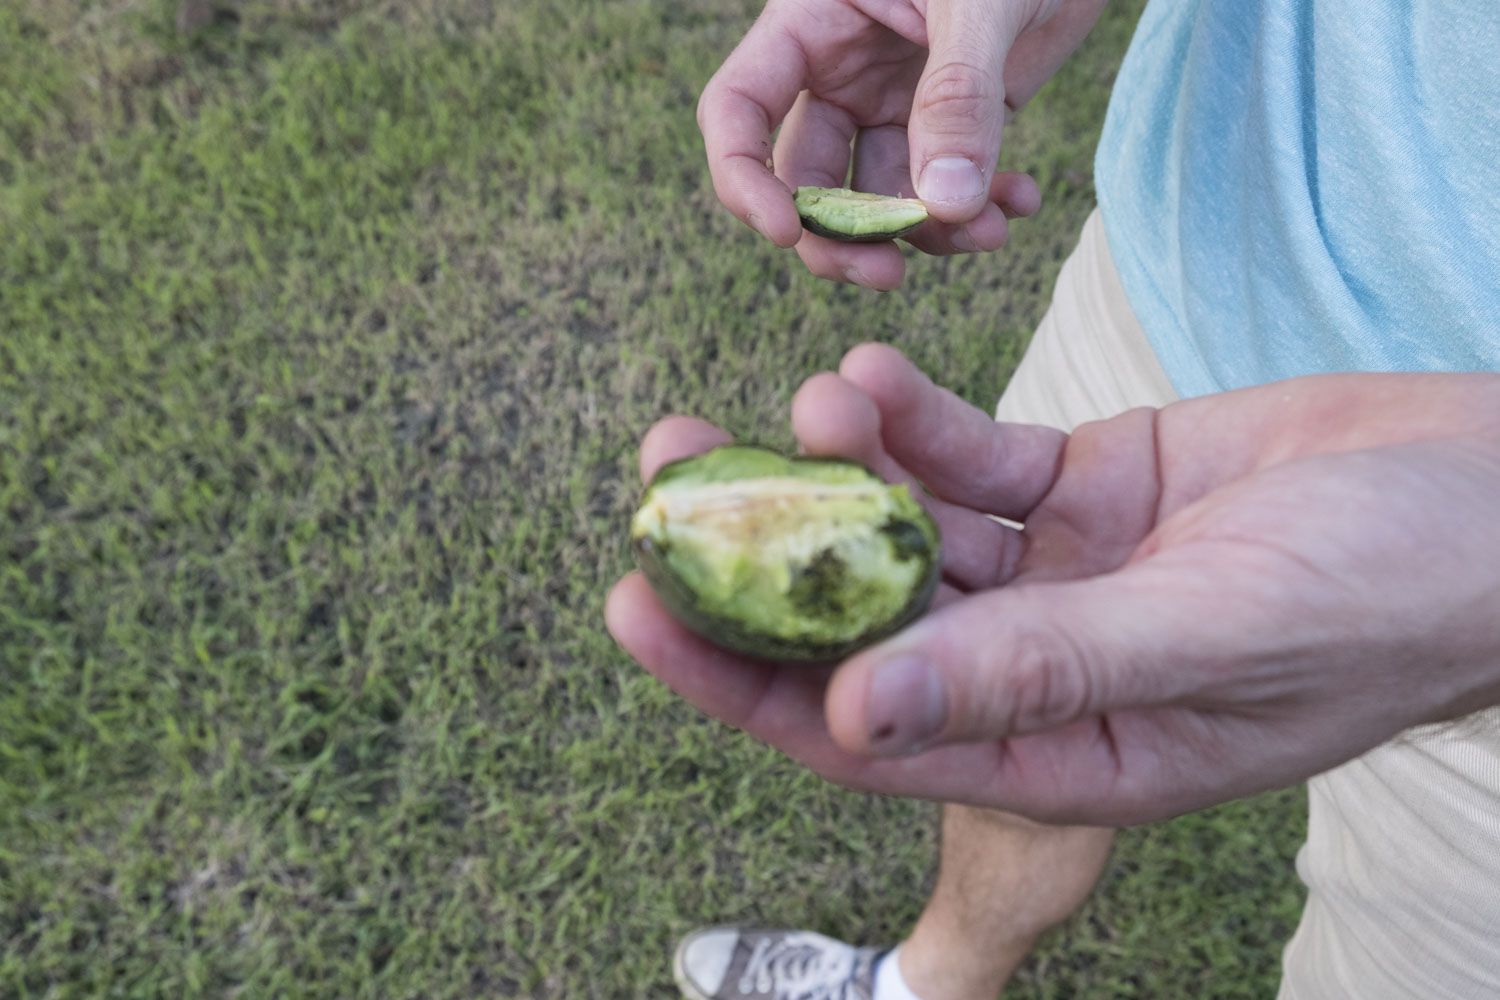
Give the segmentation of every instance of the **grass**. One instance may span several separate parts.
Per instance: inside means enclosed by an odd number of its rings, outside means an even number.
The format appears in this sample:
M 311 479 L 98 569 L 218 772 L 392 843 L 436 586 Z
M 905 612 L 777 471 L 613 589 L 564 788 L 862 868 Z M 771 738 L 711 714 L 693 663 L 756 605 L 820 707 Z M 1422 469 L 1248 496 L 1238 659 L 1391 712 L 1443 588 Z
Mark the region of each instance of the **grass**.
M 814 281 L 715 207 L 691 113 L 698 89 L 753 16 L 746 0 L 426 0 L 252 0 L 192 38 L 177 34 L 168 0 L 0 0 L 0 780 L 0 996 L 642 997 L 672 994 L 665 958 L 676 935 L 703 921 L 795 923 L 862 940 L 890 939 L 915 917 L 931 875 L 932 809 L 836 790 L 684 707 L 617 653 L 599 625 L 604 589 L 628 565 L 620 530 L 635 493 L 634 442 L 653 419 L 674 409 L 707 414 L 738 433 L 786 444 L 785 406 L 800 380 L 867 338 L 894 342 L 967 398 L 989 407 L 1016 362 L 1091 201 L 1091 158 L 1110 79 L 1139 3 L 1115 6 L 1089 45 L 1007 135 L 1006 165 L 1036 172 L 1048 205 L 999 256 L 914 263 L 905 289 L 884 297 Z M 1301 898 L 1289 866 L 1303 826 L 1299 794 L 1287 792 L 1126 833 L 1096 898 L 1023 969 L 1014 997 L 1266 997 Z

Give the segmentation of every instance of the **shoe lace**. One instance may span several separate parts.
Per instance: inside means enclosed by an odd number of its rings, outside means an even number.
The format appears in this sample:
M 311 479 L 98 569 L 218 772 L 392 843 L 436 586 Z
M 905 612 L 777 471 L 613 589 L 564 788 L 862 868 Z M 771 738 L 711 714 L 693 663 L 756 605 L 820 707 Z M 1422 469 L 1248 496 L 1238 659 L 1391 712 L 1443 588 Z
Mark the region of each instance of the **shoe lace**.
M 840 945 L 832 946 L 813 936 L 789 935 L 778 939 L 761 939 L 756 942 L 738 985 L 741 993 L 771 996 L 772 1000 L 868 1000 L 869 993 L 860 980 L 873 960 L 870 950 Z

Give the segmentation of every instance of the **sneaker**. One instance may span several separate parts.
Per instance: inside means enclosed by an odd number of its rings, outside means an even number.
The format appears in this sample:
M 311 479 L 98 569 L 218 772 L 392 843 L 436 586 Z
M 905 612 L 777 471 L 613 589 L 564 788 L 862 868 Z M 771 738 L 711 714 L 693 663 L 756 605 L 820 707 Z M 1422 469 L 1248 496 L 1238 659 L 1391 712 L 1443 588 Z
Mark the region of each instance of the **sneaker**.
M 681 941 L 674 957 L 674 973 L 678 986 L 688 1000 L 873 1000 L 876 966 L 886 952 L 880 949 L 853 946 L 814 932 L 715 927 L 694 931 Z

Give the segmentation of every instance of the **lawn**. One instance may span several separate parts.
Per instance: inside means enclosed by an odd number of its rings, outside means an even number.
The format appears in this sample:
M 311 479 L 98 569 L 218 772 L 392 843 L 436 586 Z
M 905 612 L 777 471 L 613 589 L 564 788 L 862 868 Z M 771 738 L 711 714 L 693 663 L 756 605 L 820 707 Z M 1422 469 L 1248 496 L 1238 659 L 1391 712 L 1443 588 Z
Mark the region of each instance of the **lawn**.
M 758 439 L 787 445 L 786 404 L 799 381 L 867 338 L 895 343 L 969 400 L 990 407 L 1015 364 L 1092 199 L 1092 146 L 1138 2 L 1116 4 L 1087 47 L 1008 132 L 1005 165 L 1036 172 L 1047 204 L 1002 253 L 979 260 L 914 260 L 904 289 L 884 295 L 818 282 L 715 207 L 691 111 L 699 88 L 754 14 L 745 0 L 248 0 L 192 36 L 177 31 L 170 0 L 0 0 L 0 996 L 669 997 L 672 940 L 699 922 L 796 923 L 862 941 L 890 940 L 916 916 L 931 876 L 932 808 L 836 790 L 683 706 L 618 653 L 600 627 L 604 590 L 629 564 L 622 529 L 636 492 L 634 442 L 658 415 L 692 410 Z M 1126 833 L 1096 898 L 1039 950 L 1008 997 L 1267 997 L 1301 897 L 1290 866 L 1305 821 L 1294 790 Z

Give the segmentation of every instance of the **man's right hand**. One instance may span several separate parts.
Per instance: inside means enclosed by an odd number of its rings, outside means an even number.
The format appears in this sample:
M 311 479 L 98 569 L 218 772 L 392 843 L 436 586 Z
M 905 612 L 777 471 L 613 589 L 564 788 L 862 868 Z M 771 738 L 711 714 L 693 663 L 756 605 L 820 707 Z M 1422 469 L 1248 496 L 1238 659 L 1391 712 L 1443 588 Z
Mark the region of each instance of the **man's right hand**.
M 770 0 L 758 20 L 706 87 L 697 109 L 716 192 L 733 214 L 781 247 L 794 246 L 813 274 L 881 289 L 894 288 L 902 279 L 905 262 L 893 243 L 845 245 L 803 232 L 790 193 L 800 185 L 845 187 L 853 165 L 852 185 L 859 190 L 921 197 L 933 218 L 906 240 L 933 255 L 995 250 L 1008 239 L 1007 217 L 1030 215 L 1041 205 L 1036 183 L 1024 174 L 995 173 L 1006 115 L 1034 94 L 1092 27 L 1105 0 Z

